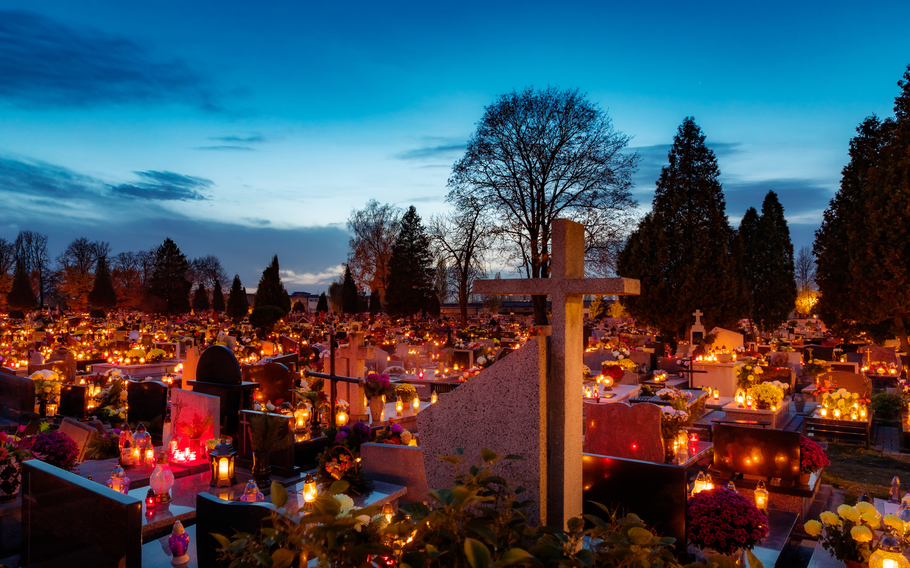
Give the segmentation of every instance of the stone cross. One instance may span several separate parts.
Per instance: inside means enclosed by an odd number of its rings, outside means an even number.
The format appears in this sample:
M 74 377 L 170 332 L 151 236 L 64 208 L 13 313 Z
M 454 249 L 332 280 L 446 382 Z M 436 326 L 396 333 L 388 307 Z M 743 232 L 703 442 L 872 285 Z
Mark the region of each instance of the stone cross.
M 342 358 L 347 359 L 347 376 L 359 379 L 364 377 L 366 360 L 375 358 L 375 348 L 371 346 L 364 346 L 364 333 L 348 333 L 349 343 L 347 347 L 341 347 L 336 350 L 336 358 Z M 357 385 L 339 383 L 339 387 L 346 388 L 348 401 L 350 405 L 350 416 L 361 416 L 367 414 L 363 402 L 363 390 Z
M 704 315 L 698 308 L 692 315 L 696 318 L 695 324 L 690 328 L 690 344 L 694 346 L 695 344 L 700 342 L 704 337 L 705 333 L 705 329 L 700 320 L 700 317 Z
M 550 297 L 552 313 L 552 330 L 549 342 L 550 367 L 547 376 L 545 409 L 546 441 L 546 507 L 541 507 L 541 522 L 563 527 L 569 518 L 582 515 L 582 476 L 583 432 L 582 401 L 583 331 L 583 295 L 636 295 L 640 293 L 639 280 L 620 278 L 585 278 L 584 260 L 585 240 L 584 225 L 565 219 L 555 219 L 552 225 L 550 278 L 505 280 L 476 280 L 473 286 L 473 294 L 499 294 L 546 295 Z
M 704 315 L 698 308 L 692 315 L 695 316 L 696 320 L 695 325 L 697 326 L 701 325 L 700 317 Z

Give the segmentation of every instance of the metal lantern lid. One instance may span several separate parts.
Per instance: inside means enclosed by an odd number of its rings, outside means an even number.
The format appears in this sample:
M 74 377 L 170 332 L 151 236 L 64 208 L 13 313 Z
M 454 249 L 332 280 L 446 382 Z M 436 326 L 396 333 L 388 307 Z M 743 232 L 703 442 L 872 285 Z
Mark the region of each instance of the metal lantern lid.
M 164 451 L 160 452 L 156 460 L 157 465 L 158 464 L 167 465 L 168 463 L 168 459 L 166 454 Z
M 224 457 L 231 457 L 236 455 L 237 453 L 230 444 L 227 444 L 223 442 L 219 442 L 215 447 L 208 455 L 213 458 Z
M 901 553 L 901 544 L 899 540 L 893 536 L 890 530 L 884 534 L 879 542 L 878 549 L 887 552 L 892 552 Z
M 123 469 L 120 465 L 116 465 L 111 474 L 111 478 L 113 478 L 120 479 L 125 477 L 125 473 Z

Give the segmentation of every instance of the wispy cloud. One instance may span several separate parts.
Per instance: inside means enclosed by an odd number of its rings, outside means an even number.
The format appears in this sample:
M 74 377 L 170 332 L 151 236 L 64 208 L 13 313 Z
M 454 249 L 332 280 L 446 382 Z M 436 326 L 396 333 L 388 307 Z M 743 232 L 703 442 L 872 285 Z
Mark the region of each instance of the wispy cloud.
M 739 219 L 750 206 L 760 211 L 764 199 L 768 191 L 775 191 L 784 208 L 785 216 L 790 224 L 809 224 L 818 225 L 822 219 L 822 214 L 836 190 L 820 179 L 782 178 L 750 181 L 725 181 L 723 185 L 727 203 L 727 211 L 730 216 Z
M 671 144 L 659 144 L 647 146 L 630 147 L 628 151 L 637 151 L 640 157 L 639 168 L 637 172 L 633 177 L 637 191 L 652 192 L 663 168 L 669 164 L 668 154 L 672 146 Z M 707 146 L 713 151 L 718 159 L 727 157 L 742 153 L 741 143 L 717 143 L 707 142 Z
M 396 155 L 397 158 L 403 160 L 422 160 L 437 159 L 451 157 L 457 157 L 458 153 L 463 153 L 468 145 L 463 144 L 453 144 L 433 146 L 428 146 L 407 150 Z
M 230 136 L 212 137 L 211 140 L 233 143 L 261 143 L 265 141 L 264 137 L 259 135 L 253 136 L 245 136 L 228 135 Z
M 215 151 L 254 151 L 257 149 L 245 146 L 227 145 L 214 145 L 212 146 L 205 146 L 195 147 L 194 149 L 198 150 Z
M 281 276 L 283 281 L 288 284 L 301 285 L 309 285 L 328 284 L 337 279 L 344 269 L 343 265 L 340 264 L 335 266 L 327 268 L 321 272 L 315 273 L 308 272 L 304 273 L 296 273 L 291 270 L 280 270 Z
M 93 178 L 79 174 L 68 169 L 39 161 L 24 161 L 0 157 L 0 189 L 11 193 L 50 198 L 65 198 L 70 199 L 97 196 L 103 193 L 104 184 Z
M 195 201 L 208 199 L 199 191 L 210 188 L 213 184 L 211 180 L 164 171 L 146 171 L 144 172 L 134 172 L 143 180 L 136 183 L 111 186 L 110 188 L 113 193 L 126 197 L 136 199 L 160 201 Z
M 0 96 L 24 107 L 91 107 L 111 104 L 181 102 L 212 110 L 219 110 L 219 105 L 205 80 L 184 61 L 156 61 L 139 45 L 128 39 L 94 30 L 79 30 L 65 26 L 36 13 L 2 10 L 0 17 Z

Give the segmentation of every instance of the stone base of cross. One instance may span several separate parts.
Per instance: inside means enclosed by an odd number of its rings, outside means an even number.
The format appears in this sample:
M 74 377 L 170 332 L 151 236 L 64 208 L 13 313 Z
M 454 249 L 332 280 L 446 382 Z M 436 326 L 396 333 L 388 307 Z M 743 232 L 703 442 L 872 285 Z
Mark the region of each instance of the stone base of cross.
M 473 294 L 498 294 L 546 295 L 550 297 L 552 313 L 552 330 L 549 343 L 549 370 L 547 374 L 546 395 L 546 507 L 541 506 L 543 522 L 556 526 L 564 526 L 567 520 L 582 514 L 583 384 L 582 373 L 584 348 L 583 339 L 583 295 L 636 295 L 640 293 L 639 280 L 620 278 L 586 278 L 584 265 L 585 235 L 583 225 L 566 219 L 555 219 L 552 226 L 551 263 L 549 279 L 479 280 L 473 284 Z

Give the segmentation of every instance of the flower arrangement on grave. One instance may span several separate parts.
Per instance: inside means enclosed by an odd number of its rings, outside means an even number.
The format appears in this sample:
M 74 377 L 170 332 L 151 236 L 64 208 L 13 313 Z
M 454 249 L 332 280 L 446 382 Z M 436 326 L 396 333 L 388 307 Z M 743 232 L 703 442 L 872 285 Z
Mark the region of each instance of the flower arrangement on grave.
M 57 373 L 51 370 L 39 370 L 31 374 L 28 378 L 35 382 L 35 393 L 37 398 L 43 403 L 47 403 L 59 397 L 63 378 Z
M 618 362 L 631 356 L 631 349 L 625 344 L 621 343 L 613 349 L 612 353 Z
M 843 388 L 841 388 L 836 391 L 826 392 L 822 394 L 822 406 L 830 411 L 838 410 L 842 414 L 847 414 L 852 408 L 859 406 L 861 396 L 857 393 L 852 393 Z
M 602 374 L 604 377 L 608 377 L 612 379 L 614 383 L 619 383 L 624 376 L 625 370 L 621 364 L 617 361 L 604 361 L 602 364 Z
M 686 510 L 688 519 L 686 533 L 687 538 L 690 543 L 702 549 L 711 549 L 725 555 L 732 555 L 741 550 L 750 550 L 764 539 L 769 533 L 768 519 L 755 505 L 750 499 L 723 487 L 701 491 L 688 498 Z
M 57 431 L 43 432 L 36 435 L 31 445 L 31 452 L 35 458 L 65 470 L 72 471 L 75 467 L 79 451 L 75 442 L 64 433 Z
M 855 508 L 845 504 L 838 506 L 836 513 L 829 511 L 822 512 L 819 520 L 811 520 L 805 523 L 804 528 L 807 534 L 818 538 L 824 549 L 838 560 L 844 562 L 850 561 L 860 563 L 868 562 L 874 548 L 875 531 L 881 524 L 874 506 L 866 502 L 859 502 Z
M 737 368 L 737 386 L 742 389 L 747 391 L 758 379 L 759 375 L 763 374 L 763 371 L 757 363 L 753 362 L 748 362 Z
M 440 559 L 443 566 L 461 566 L 550 565 L 557 556 L 565 564 L 599 566 L 679 566 L 671 552 L 672 539 L 658 537 L 635 515 L 623 515 L 604 506 L 602 518 L 592 515 L 590 525 L 581 517 L 570 519 L 566 527 L 538 527 L 529 522 L 531 502 L 525 499 L 513 482 L 502 477 L 497 463 L 505 457 L 484 448 L 481 454 L 483 463 L 469 468 L 462 464 L 460 455 L 440 458 L 456 465 L 455 486 L 432 493 L 429 502 L 404 505 L 400 514 L 373 506 L 357 509 L 352 502 L 335 495 L 348 490 L 346 482 L 339 481 L 320 491 L 307 517 L 312 523 L 301 517 L 306 511 L 289 509 L 285 489 L 277 484 L 273 484 L 272 501 L 277 509 L 270 516 L 265 532 L 228 537 L 216 534 L 220 552 L 235 565 L 260 565 L 261 558 L 288 563 L 299 558 L 318 558 L 321 565 L 328 567 L 383 565 L 398 565 L 401 559 L 413 558 L 412 564 L 431 565 L 430 558 Z
M 671 440 L 676 438 L 682 428 L 688 424 L 690 417 L 689 413 L 684 410 L 677 409 L 670 406 L 661 406 L 661 435 L 666 440 Z
M 127 363 L 132 364 L 141 364 L 145 363 L 146 355 L 145 351 L 142 347 L 136 346 L 128 351 L 126 355 Z
M 213 417 L 209 415 L 202 417 L 196 412 L 191 421 L 178 423 L 177 426 L 181 434 L 185 435 L 189 441 L 189 450 L 194 451 L 198 453 L 202 452 L 201 443 L 201 438 L 213 427 Z
M 119 457 L 120 453 L 119 444 L 120 432 L 120 428 L 114 428 L 102 435 L 94 432 L 86 445 L 85 460 L 101 460 Z
M 350 426 L 343 426 L 339 428 L 328 428 L 323 431 L 326 437 L 334 441 L 335 445 L 327 447 L 319 456 L 318 460 L 317 477 L 325 483 L 331 483 L 335 481 L 342 480 L 349 484 L 349 489 L 356 494 L 368 493 L 372 488 L 372 483 L 364 475 L 360 462 L 360 446 L 369 440 L 371 430 L 368 424 L 360 421 Z
M 751 387 L 747 391 L 747 396 L 751 396 L 757 407 L 761 409 L 776 409 L 780 404 L 784 397 L 784 390 L 770 382 L 768 383 L 758 383 Z
M 815 377 L 827 371 L 827 362 L 823 360 L 809 357 L 802 367 L 802 375 L 807 376 Z
M 164 350 L 157 348 L 152 348 L 146 355 L 146 362 L 151 363 L 159 363 L 165 358 L 167 354 Z
M 403 402 L 408 403 L 416 394 L 416 389 L 413 385 L 405 383 L 395 385 L 394 391 L 397 398 Z
M 377 443 L 396 445 L 402 445 L 407 446 L 414 439 L 413 435 L 399 424 L 393 422 L 377 433 L 375 441 Z
M 582 368 L 582 374 L 584 379 L 590 379 L 591 375 L 591 370 L 587 365 L 583 365 Z
M 691 393 L 672 387 L 661 388 L 655 394 L 662 400 L 670 403 L 671 406 L 679 410 L 687 410 L 688 401 L 691 399 Z
M 4 431 L 0 433 L 0 461 L 4 460 L 11 459 L 18 463 L 20 463 L 32 457 L 31 447 L 34 441 L 34 436 L 22 437 L 11 435 Z M 24 425 L 19 429 L 24 431 Z
M 488 367 L 493 364 L 494 360 L 491 356 L 480 355 L 475 361 L 476 365 L 483 369 Z
M 788 345 L 781 345 L 777 347 L 777 352 L 786 353 L 795 352 L 795 350 L 792 346 Z
M 393 392 L 388 374 L 369 373 L 366 378 L 359 381 L 361 384 L 365 394 L 369 398 L 377 398 L 383 396 L 390 396 Z
M 800 436 L 800 473 L 804 475 L 814 473 L 831 464 L 821 446 L 815 442 L 804 436 Z
M 127 415 L 127 393 L 123 380 L 113 380 L 109 385 L 104 388 L 97 391 L 92 400 L 93 407 L 90 414 L 99 417 L 102 421 L 109 422 L 118 422 L 126 419 Z
M 892 362 L 877 362 L 870 364 L 867 374 L 874 374 L 880 376 L 894 376 L 898 374 L 898 368 L 896 363 Z

